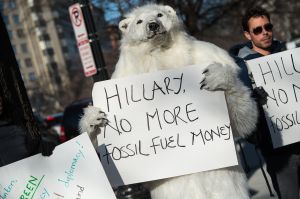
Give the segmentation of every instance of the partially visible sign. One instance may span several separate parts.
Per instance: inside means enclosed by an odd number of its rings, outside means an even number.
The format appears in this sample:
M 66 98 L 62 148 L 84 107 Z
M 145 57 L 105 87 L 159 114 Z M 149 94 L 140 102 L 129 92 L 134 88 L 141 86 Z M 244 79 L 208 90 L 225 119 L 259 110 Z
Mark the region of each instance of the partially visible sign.
M 103 166 L 112 185 L 116 186 L 171 177 L 236 165 L 237 160 L 227 108 L 223 92 L 211 92 L 200 89 L 200 83 L 203 78 L 202 70 L 204 66 L 193 66 L 172 70 L 161 71 L 130 77 L 98 82 L 94 84 L 93 93 L 93 100 L 94 106 L 100 107 L 107 115 L 109 122 L 98 137 L 99 148 L 98 152 Z
M 262 86 L 268 94 L 268 99 L 267 104 L 263 106 L 271 135 L 273 147 L 276 148 L 294 143 L 300 141 L 300 67 L 300 48 L 294 49 L 251 60 L 247 61 L 248 67 L 252 73 L 257 86 Z
M 86 77 L 87 76 L 91 76 L 97 73 L 97 69 L 96 66 L 92 52 L 91 46 L 89 41 L 87 32 L 84 20 L 82 11 L 79 3 L 76 3 L 69 7 L 69 13 L 77 42 L 77 45 L 79 50 L 80 56 L 84 71 Z
M 86 199 L 95 198 L 116 199 L 113 191 L 110 185 L 93 146 L 87 134 L 86 133 L 56 147 L 53 153 L 50 157 L 44 157 L 39 154 L 22 160 L 0 168 L 0 199 L 30 199 L 49 199 L 58 199 L 77 198 Z

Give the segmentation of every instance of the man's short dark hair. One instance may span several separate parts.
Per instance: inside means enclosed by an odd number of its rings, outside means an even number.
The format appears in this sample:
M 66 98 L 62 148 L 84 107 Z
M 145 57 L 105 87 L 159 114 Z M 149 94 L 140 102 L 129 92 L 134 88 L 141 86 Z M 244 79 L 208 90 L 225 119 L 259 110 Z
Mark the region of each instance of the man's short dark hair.
M 250 18 L 255 17 L 266 16 L 270 21 L 270 16 L 268 12 L 264 9 L 259 7 L 255 7 L 248 9 L 242 19 L 242 25 L 243 31 L 245 31 L 249 32 L 248 22 Z

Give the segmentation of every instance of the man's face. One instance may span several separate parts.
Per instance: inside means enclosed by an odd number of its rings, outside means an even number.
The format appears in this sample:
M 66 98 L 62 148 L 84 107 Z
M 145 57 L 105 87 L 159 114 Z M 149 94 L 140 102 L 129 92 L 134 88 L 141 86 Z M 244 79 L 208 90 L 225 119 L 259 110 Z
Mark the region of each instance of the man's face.
M 254 17 L 250 18 L 248 22 L 249 32 L 245 31 L 244 33 L 245 37 L 249 40 L 251 40 L 254 50 L 258 48 L 259 49 L 267 50 L 271 46 L 273 38 L 272 26 L 270 23 L 269 19 L 265 16 L 261 16 L 257 17 Z

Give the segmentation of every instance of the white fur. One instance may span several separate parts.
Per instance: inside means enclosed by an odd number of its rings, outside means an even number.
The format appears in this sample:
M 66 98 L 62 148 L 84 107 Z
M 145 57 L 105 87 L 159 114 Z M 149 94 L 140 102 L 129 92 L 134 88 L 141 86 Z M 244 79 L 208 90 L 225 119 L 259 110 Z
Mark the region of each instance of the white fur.
M 103 127 L 106 123 L 107 122 L 105 113 L 101 111 L 101 109 L 91 106 L 89 106 L 84 109 L 84 114 L 79 122 L 79 129 L 81 133 L 86 132 L 88 133 L 91 140 L 95 148 L 98 146 L 97 137 L 97 135 L 101 133 L 101 128 L 98 127 Z
M 234 132 L 234 137 L 240 136 L 244 137 L 252 132 L 256 126 L 257 112 L 255 103 L 251 98 L 248 90 L 237 77 L 239 71 L 238 67 L 230 56 L 222 49 L 210 43 L 195 40 L 184 31 L 181 22 L 172 8 L 168 6 L 150 4 L 142 7 L 137 8 L 127 15 L 127 18 L 120 22 L 119 27 L 123 34 L 120 57 L 113 74 L 112 78 L 117 78 L 135 74 L 187 66 L 197 64 L 201 67 L 205 64 L 210 63 L 208 67 L 202 70 L 206 70 L 203 88 L 211 91 L 220 90 L 225 91 L 226 98 L 232 127 Z M 246 180 L 241 168 L 237 167 L 226 168 L 217 170 L 209 171 L 147 183 L 153 199 L 244 199 L 249 198 L 248 193 Z M 82 129 L 93 131 L 89 125 L 99 121 L 92 118 L 99 118 L 99 113 L 87 110 L 81 121 Z M 159 25 L 159 29 L 155 31 L 149 30 L 149 23 L 153 22 Z M 97 110 L 94 106 L 89 108 Z

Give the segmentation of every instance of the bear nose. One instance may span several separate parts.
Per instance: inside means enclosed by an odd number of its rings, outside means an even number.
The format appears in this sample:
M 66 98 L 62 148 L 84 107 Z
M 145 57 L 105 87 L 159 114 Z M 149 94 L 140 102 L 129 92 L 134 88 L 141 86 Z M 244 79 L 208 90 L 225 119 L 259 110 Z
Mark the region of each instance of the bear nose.
M 155 22 L 152 22 L 148 24 L 149 30 L 152 31 L 157 31 L 159 28 L 159 24 Z

